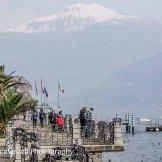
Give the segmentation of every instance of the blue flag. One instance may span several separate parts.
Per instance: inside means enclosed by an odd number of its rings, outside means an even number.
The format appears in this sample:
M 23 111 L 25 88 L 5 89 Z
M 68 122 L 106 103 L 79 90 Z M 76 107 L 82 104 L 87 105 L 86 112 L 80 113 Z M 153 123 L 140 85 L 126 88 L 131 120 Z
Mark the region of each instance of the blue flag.
M 44 88 L 42 92 L 47 96 L 45 97 L 48 97 L 48 93 L 45 87 Z

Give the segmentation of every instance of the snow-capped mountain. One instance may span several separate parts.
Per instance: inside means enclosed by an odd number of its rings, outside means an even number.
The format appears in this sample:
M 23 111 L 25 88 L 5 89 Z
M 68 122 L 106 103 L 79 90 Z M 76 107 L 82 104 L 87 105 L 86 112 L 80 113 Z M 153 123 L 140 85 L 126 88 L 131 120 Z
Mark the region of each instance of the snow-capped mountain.
M 0 45 L 1 55 L 5 55 L 5 59 L 0 57 L 0 63 L 12 68 L 19 69 L 32 83 L 33 80 L 40 80 L 40 76 L 45 76 L 48 85 L 49 93 L 54 94 L 54 85 L 56 85 L 59 79 L 66 88 L 66 92 L 69 94 L 63 104 L 70 112 L 72 107 L 79 107 L 84 103 L 93 104 L 96 100 L 99 103 L 106 103 L 102 106 L 106 109 L 108 105 L 110 106 L 117 105 L 123 107 L 123 102 L 125 99 L 129 99 L 129 106 L 133 105 L 132 98 L 135 98 L 135 93 L 131 93 L 133 85 L 130 85 L 130 81 L 124 82 L 124 77 L 120 78 L 117 74 L 116 80 L 128 85 L 123 94 L 120 88 L 112 87 L 109 88 L 109 85 L 115 85 L 115 81 L 108 82 L 109 76 L 124 67 L 131 67 L 127 65 L 133 64 L 148 57 L 153 56 L 162 51 L 162 29 L 161 25 L 145 19 L 138 17 L 120 14 L 106 8 L 97 4 L 91 4 L 87 5 L 79 4 L 75 4 L 52 15 L 46 17 L 38 18 L 22 24 L 16 27 L 0 33 Z M 161 89 L 159 88 L 160 92 L 155 89 L 155 93 L 150 94 L 145 91 L 146 97 L 159 96 L 161 95 Z M 56 104 L 57 100 L 52 101 L 56 96 L 49 95 L 49 102 Z M 149 89 L 149 85 L 148 86 L 142 85 L 141 87 L 135 86 L 134 89 L 136 93 L 136 87 L 139 88 Z M 134 100 L 138 106 L 143 106 L 146 102 L 141 103 L 136 100 Z M 108 102 L 112 95 L 114 97 L 112 104 Z M 97 85 L 104 82 L 104 84 L 100 90 Z M 160 85 L 155 81 L 151 80 L 153 84 Z M 131 75 L 126 75 L 128 78 L 133 79 Z M 144 77 L 144 81 L 148 80 L 144 75 Z M 159 95 L 153 95 L 158 91 Z M 88 90 L 90 89 L 95 90 L 95 92 Z M 101 90 L 103 86 L 106 90 Z M 158 80 L 158 74 L 155 78 Z M 139 92 L 136 96 L 139 97 Z M 88 102 L 85 97 L 85 96 L 87 96 Z M 159 72 L 161 68 L 159 65 Z M 143 71 L 145 75 L 146 71 Z
M 119 21 L 123 21 L 135 18 L 135 16 L 124 15 L 113 11 L 106 8 L 98 4 L 82 4 L 78 3 L 70 6 L 56 13 L 49 16 L 37 18 L 21 24 L 22 25 L 12 28 L 8 29 L 7 32 L 18 32 L 29 33 L 50 32 L 58 32 L 65 33 L 73 31 L 77 31 L 82 30 L 92 25 L 100 23 L 117 23 L 117 25 Z

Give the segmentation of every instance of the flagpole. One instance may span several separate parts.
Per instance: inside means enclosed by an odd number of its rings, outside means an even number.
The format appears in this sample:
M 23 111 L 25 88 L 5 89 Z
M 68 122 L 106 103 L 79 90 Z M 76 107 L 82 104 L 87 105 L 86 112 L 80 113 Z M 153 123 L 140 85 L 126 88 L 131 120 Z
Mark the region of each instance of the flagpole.
M 48 105 L 48 97 L 46 97 L 46 105 Z
M 43 105 L 45 105 L 45 97 L 46 97 L 44 92 L 43 99 Z
M 45 98 L 45 104 L 47 107 L 47 99 L 48 97 L 46 93 Z M 48 88 L 47 87 L 47 83 L 46 86 L 46 92 Z M 47 93 L 48 93 L 48 92 L 47 91 Z
M 41 79 L 41 107 L 42 105 L 42 100 L 43 96 L 42 91 L 42 76 Z
M 37 89 L 36 80 L 35 83 L 35 100 L 37 100 Z
M 60 110 L 60 101 L 59 90 L 60 92 L 59 85 L 59 81 L 58 83 L 58 110 Z

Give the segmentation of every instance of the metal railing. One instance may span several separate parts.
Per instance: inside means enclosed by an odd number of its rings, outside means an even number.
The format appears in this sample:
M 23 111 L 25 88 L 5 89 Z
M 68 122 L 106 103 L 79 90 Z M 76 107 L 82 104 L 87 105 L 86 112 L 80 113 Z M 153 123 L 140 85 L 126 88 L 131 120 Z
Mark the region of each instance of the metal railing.
M 82 135 L 82 143 L 86 145 L 86 144 L 91 145 L 102 145 L 109 144 L 109 145 L 114 143 L 114 127 L 113 123 L 108 123 L 101 121 L 97 123 L 94 121 L 93 121 L 90 126 L 85 126 L 85 128 L 83 128 Z
M 114 126 L 113 122 L 106 122 L 102 121 L 98 122 L 92 121 L 90 125 L 87 125 L 83 128 L 82 129 L 78 123 L 78 128 L 74 128 L 73 126 L 72 119 L 68 117 L 68 121 L 65 117 L 65 121 L 64 128 L 63 126 L 60 130 L 59 128 L 56 124 L 55 126 L 55 130 L 53 130 L 53 125 L 44 125 L 43 129 L 38 123 L 38 126 L 34 127 L 33 128 L 32 124 L 25 127 L 23 128 L 28 132 L 32 132 L 36 133 L 39 139 L 40 143 L 48 145 L 66 145 L 73 144 L 73 133 L 75 129 L 80 129 L 81 131 L 80 137 L 83 145 L 88 145 L 86 144 L 93 145 L 114 144 Z

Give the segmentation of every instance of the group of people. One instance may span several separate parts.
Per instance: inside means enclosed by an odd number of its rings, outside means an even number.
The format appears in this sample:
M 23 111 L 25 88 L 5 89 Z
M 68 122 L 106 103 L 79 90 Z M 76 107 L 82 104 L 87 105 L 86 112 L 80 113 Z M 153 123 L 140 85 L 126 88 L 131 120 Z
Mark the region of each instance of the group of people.
M 63 113 L 62 111 L 59 111 L 59 113 L 54 112 L 54 110 L 53 110 L 48 114 L 48 118 L 49 122 L 50 123 L 53 130 L 53 131 L 60 130 L 58 131 L 63 131 L 64 124 L 64 120 Z M 40 124 L 42 128 L 43 126 L 46 122 L 47 115 L 43 110 L 41 107 L 39 114 L 36 110 L 33 111 L 32 116 L 33 126 L 36 126 L 37 124 L 38 119 L 39 117 Z
M 82 134 L 85 134 L 85 136 L 89 136 L 91 134 L 92 130 L 93 113 L 94 109 L 92 108 L 88 109 L 85 107 L 83 107 L 80 111 L 79 117 L 80 121 L 81 129 Z
M 63 131 L 64 129 L 64 119 L 62 111 L 58 111 L 60 112 L 58 114 L 54 112 L 54 111 L 53 109 L 49 116 L 49 123 L 51 124 L 53 131 Z
M 80 111 L 79 117 L 81 128 L 81 133 L 85 135 L 85 136 L 89 136 L 92 132 L 93 118 L 93 113 L 94 109 L 92 108 L 89 109 L 85 107 L 83 107 Z M 64 131 L 64 127 L 65 121 L 63 116 L 63 112 L 61 111 L 58 112 L 60 113 L 56 113 L 53 109 L 48 115 L 48 123 L 51 124 L 52 130 L 55 131 Z M 41 108 L 39 113 L 37 113 L 36 109 L 34 112 L 33 110 L 32 116 L 33 126 L 36 126 L 37 124 L 38 119 L 39 117 L 40 124 L 42 128 L 45 123 L 46 123 L 47 113 L 44 112 L 42 108 Z

